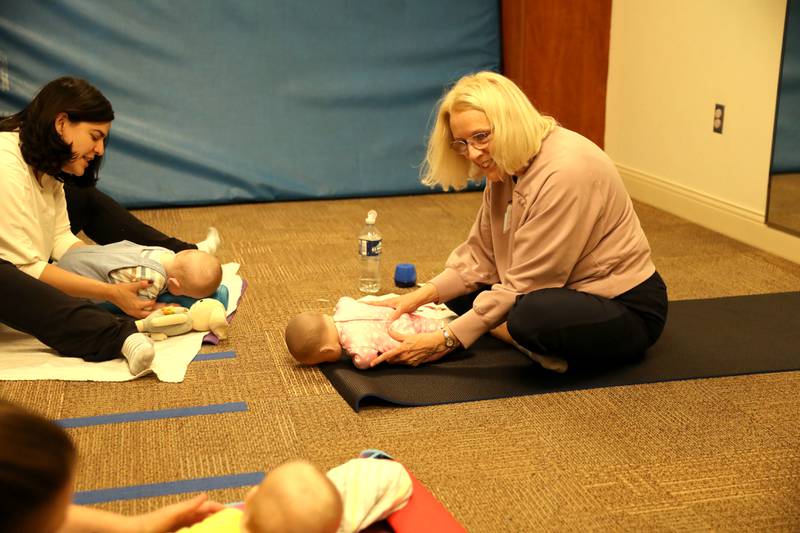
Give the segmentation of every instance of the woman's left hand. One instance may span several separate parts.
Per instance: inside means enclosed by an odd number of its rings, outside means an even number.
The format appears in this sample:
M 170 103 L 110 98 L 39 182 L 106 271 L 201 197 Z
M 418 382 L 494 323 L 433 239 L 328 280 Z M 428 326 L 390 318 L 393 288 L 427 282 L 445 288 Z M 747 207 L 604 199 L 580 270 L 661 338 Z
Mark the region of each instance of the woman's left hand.
M 190 526 L 223 509 L 224 505 L 209 500 L 207 494 L 201 494 L 192 499 L 169 505 L 148 513 L 132 516 L 128 516 L 99 509 L 72 504 L 69 507 L 66 518 L 58 530 L 58 533 L 74 533 L 90 531 L 108 533 L 139 533 L 143 532 L 156 533 L 166 533 Z
M 443 333 L 439 331 L 426 333 L 403 335 L 390 329 L 389 334 L 395 339 L 401 342 L 400 346 L 396 347 L 381 354 L 371 362 L 370 366 L 373 367 L 385 361 L 394 364 L 406 364 L 412 366 L 417 366 L 424 363 L 437 360 L 453 350 L 445 346 Z
M 207 494 L 201 494 L 191 499 L 168 505 L 146 514 L 131 517 L 138 525 L 137 531 L 167 532 L 190 526 L 223 509 L 222 504 L 209 500 Z

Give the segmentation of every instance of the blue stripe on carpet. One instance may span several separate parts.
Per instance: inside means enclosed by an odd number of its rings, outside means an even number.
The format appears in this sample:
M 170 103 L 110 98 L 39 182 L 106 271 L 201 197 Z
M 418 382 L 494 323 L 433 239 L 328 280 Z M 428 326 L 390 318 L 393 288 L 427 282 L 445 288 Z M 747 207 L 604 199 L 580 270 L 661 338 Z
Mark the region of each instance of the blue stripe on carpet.
M 198 354 L 193 360 L 192 362 L 213 360 L 234 358 L 236 357 L 236 353 L 232 351 L 226 352 L 208 353 L 202 354 Z
M 73 503 L 83 505 L 102 503 L 121 500 L 127 500 L 194 492 L 202 492 L 212 490 L 257 485 L 262 481 L 265 475 L 262 471 L 246 473 L 184 480 L 132 486 L 84 491 L 75 493 Z
M 226 403 L 192 407 L 122 413 L 85 417 L 69 418 L 54 421 L 63 428 L 73 428 L 118 423 L 183 417 L 245 411 L 248 409 L 246 402 L 230 402 Z

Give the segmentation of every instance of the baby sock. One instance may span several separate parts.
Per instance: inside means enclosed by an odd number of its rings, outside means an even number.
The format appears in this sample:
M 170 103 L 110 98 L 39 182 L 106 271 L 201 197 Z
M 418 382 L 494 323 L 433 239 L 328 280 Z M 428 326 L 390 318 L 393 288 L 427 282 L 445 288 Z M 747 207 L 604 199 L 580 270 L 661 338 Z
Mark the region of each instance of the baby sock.
M 205 239 L 195 244 L 199 250 L 215 255 L 217 250 L 221 244 L 221 238 L 217 229 L 213 227 L 209 227 L 207 234 Z
M 138 375 L 143 372 L 150 369 L 155 353 L 153 340 L 141 333 L 136 333 L 127 337 L 123 344 L 121 352 L 123 356 L 127 359 L 130 371 L 134 375 Z
M 514 346 L 523 353 L 533 360 L 540 364 L 543 368 L 560 373 L 564 373 L 568 368 L 568 364 L 565 359 L 555 356 L 544 355 L 538 354 L 529 350 L 515 342 L 514 341 Z

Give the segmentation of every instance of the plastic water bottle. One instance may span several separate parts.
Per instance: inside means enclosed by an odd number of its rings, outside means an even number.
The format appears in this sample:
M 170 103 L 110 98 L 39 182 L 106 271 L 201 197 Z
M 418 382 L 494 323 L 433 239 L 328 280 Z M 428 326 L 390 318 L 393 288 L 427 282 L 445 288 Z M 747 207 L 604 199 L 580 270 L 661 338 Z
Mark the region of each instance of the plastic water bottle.
M 379 231 L 375 225 L 377 214 L 376 210 L 370 210 L 367 215 L 364 226 L 359 233 L 359 260 L 360 264 L 359 287 L 360 291 L 366 293 L 377 293 L 380 289 L 380 259 L 382 243 L 382 237 Z

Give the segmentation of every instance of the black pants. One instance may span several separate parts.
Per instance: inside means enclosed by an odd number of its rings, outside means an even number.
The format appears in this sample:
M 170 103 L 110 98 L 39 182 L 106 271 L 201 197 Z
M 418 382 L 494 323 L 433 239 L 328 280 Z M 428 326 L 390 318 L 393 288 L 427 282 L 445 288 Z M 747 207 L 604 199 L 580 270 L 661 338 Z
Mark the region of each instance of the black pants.
M 123 240 L 128 240 L 138 244 L 150 246 L 160 246 L 176 252 L 188 249 L 197 249 L 195 245 L 168 236 L 137 219 L 129 211 L 95 187 L 79 187 L 66 182 L 64 187 L 72 233 L 77 234 L 82 231 L 97 244 L 107 244 Z
M 133 319 L 129 317 L 116 315 L 86 300 L 72 297 L 49 285 L 21 271 L 13 264 L 0 259 L 0 322 L 10 327 L 31 335 L 63 355 L 80 356 L 89 361 L 103 361 L 119 357 L 122 344 L 127 337 L 137 331 Z
M 119 357 L 123 341 L 136 330 L 133 318 L 116 315 L 86 300 L 72 297 L 18 270 L 13 264 L 0 260 L 0 322 L 31 335 L 63 355 L 80 356 L 89 361 L 102 361 Z M 176 252 L 197 246 L 167 236 L 140 221 L 115 201 L 94 187 L 81 188 L 65 182 L 65 193 L 72 232 L 76 234 L 82 230 L 96 243 L 105 244 L 126 239 L 139 244 L 163 246 Z
M 538 354 L 559 356 L 567 360 L 571 367 L 594 367 L 634 360 L 640 357 L 659 337 L 666 321 L 668 305 L 666 287 L 658 272 L 632 289 L 612 299 L 605 298 L 565 288 L 542 289 L 518 297 L 507 318 L 509 333 L 517 343 Z M 446 303 L 459 316 L 470 309 L 476 296 L 490 287 L 483 287 L 477 291 Z

